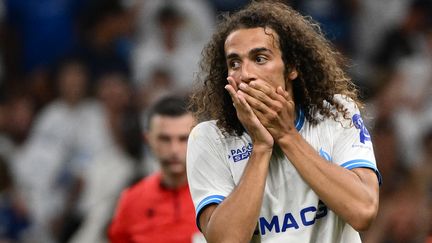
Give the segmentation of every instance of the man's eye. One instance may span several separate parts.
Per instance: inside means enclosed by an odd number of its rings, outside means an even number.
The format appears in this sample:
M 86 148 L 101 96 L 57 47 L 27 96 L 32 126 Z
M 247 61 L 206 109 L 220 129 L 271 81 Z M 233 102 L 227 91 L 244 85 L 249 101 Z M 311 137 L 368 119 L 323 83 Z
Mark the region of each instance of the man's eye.
M 229 65 L 231 69 L 236 69 L 240 67 L 240 62 L 235 60 L 231 61 L 230 61 Z
M 257 56 L 256 58 L 256 62 L 260 64 L 262 64 L 266 62 L 267 60 L 268 59 L 262 56 Z

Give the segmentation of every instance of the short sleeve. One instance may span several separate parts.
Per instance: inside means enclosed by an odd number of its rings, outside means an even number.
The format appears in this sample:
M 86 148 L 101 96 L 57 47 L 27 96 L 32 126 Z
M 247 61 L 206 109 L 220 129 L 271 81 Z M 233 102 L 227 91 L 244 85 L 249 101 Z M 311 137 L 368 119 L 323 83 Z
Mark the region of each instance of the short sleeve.
M 379 183 L 382 184 L 382 179 L 377 167 L 370 133 L 368 131 L 364 123 L 359 110 L 353 101 L 343 99 L 343 103 L 348 112 L 349 120 L 345 119 L 335 123 L 335 128 L 338 132 L 334 132 L 335 138 L 333 145 L 332 161 L 347 169 L 351 170 L 357 168 L 368 168 L 373 170 L 377 175 Z
M 222 136 L 216 126 L 210 122 L 204 122 L 196 126 L 191 132 L 189 136 L 187 154 L 187 172 L 188 182 L 196 213 L 196 221 L 199 228 L 199 216 L 203 209 L 209 205 L 214 204 L 220 204 L 231 192 L 234 189 L 235 185 L 229 166 L 226 161 L 227 160 L 223 155 L 224 148 L 222 142 Z

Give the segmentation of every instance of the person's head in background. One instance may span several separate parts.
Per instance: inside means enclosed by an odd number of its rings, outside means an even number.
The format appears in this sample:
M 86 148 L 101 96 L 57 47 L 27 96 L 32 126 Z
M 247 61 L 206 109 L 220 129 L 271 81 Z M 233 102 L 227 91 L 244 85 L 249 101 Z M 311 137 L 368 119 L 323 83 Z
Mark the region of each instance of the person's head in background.
M 132 92 L 127 75 L 124 72 L 117 70 L 103 72 L 96 80 L 96 96 L 103 104 L 109 112 L 116 113 L 121 113 L 131 104 L 132 100 Z
M 187 183 L 186 174 L 186 159 L 187 143 L 189 134 L 196 122 L 194 117 L 187 109 L 187 103 L 186 98 L 174 96 L 165 96 L 157 101 L 149 110 L 147 118 L 147 129 L 145 135 L 149 145 L 160 166 L 162 175 L 162 180 L 165 186 L 170 187 L 177 187 Z
M 58 94 L 68 105 L 73 106 L 79 103 L 87 94 L 87 88 L 89 80 L 88 71 L 83 61 L 77 58 L 72 57 L 67 59 L 60 63 L 55 75 L 56 80 L 57 84 Z
M 163 45 L 166 50 L 170 52 L 175 51 L 177 45 L 178 39 L 178 33 L 181 29 L 181 27 L 185 20 L 180 11 L 170 4 L 166 4 L 166 5 L 160 8 L 156 14 L 156 19 L 161 31 Z

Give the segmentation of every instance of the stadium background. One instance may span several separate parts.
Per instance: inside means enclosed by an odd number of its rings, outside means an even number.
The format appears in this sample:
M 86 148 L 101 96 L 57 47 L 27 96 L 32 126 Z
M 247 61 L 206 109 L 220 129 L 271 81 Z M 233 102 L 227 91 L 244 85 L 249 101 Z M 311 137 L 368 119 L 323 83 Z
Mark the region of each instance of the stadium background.
M 220 14 L 240 8 L 248 0 L 39 0 L 1 0 L 0 5 L 0 242 L 106 242 L 105 231 L 120 191 L 138 179 L 157 169 L 142 134 L 146 125 L 143 118 L 149 105 L 158 98 L 171 92 L 187 94 L 191 89 L 201 49 L 209 38 Z M 362 233 L 364 242 L 432 242 L 432 189 L 432 2 L 427 0 L 286 0 L 288 4 L 319 23 L 324 33 L 350 61 L 349 72 L 360 89 L 366 108 L 363 115 L 373 139 L 378 166 L 384 179 L 380 192 L 380 209 L 376 221 L 369 231 Z

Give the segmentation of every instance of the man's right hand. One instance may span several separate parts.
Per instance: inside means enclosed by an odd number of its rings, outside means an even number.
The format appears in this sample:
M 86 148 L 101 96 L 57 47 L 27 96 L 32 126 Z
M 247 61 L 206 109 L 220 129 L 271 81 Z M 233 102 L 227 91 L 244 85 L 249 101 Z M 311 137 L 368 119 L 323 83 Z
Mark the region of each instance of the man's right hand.
M 233 104 L 236 110 L 238 119 L 246 129 L 252 140 L 254 148 L 258 148 L 259 147 L 263 149 L 272 149 L 274 143 L 274 139 L 268 130 L 264 127 L 255 114 L 247 102 L 242 91 L 238 89 L 237 85 L 235 81 L 232 77 L 227 77 L 228 83 L 225 88 L 228 92 L 232 98 Z

